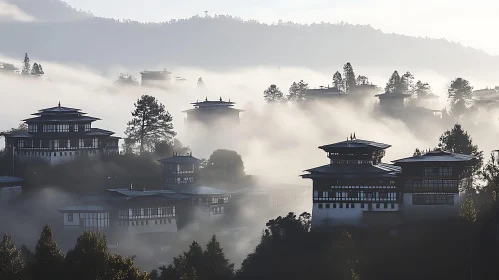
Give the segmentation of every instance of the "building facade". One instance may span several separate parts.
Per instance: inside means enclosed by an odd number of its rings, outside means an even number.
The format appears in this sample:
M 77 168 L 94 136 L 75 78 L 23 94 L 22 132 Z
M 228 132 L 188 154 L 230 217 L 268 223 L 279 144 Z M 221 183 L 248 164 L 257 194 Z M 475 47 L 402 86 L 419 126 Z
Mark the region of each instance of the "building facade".
M 33 114 L 35 117 L 23 120 L 27 124 L 28 130 L 25 132 L 16 132 L 5 135 L 6 147 L 12 149 L 16 160 L 27 161 L 38 161 L 47 163 L 54 165 L 71 161 L 79 157 L 93 157 L 104 154 L 119 153 L 119 148 L 118 143 L 120 138 L 113 136 L 114 132 L 92 127 L 92 123 L 100 119 L 88 116 L 79 109 L 63 107 L 60 104 L 56 107 L 43 109 Z
M 205 101 L 199 102 L 191 103 L 195 108 L 183 111 L 183 112 L 187 114 L 187 118 L 184 120 L 189 127 L 197 125 L 201 125 L 210 127 L 215 125 L 220 124 L 220 122 L 231 124 L 238 124 L 240 119 L 239 120 L 240 113 L 244 111 L 239 109 L 233 108 L 236 103 L 229 101 L 223 101 L 221 96 L 219 100 L 211 101 L 206 98 Z
M 166 87 L 170 85 L 171 81 L 171 72 L 170 72 L 165 69 L 161 71 L 147 71 L 140 72 L 141 76 L 141 86 L 154 87 Z
M 391 164 L 381 162 L 386 150 L 391 145 L 364 140 L 353 139 L 319 147 L 327 153 L 330 163 L 326 165 L 307 170 L 308 174 L 301 176 L 313 180 L 313 206 L 312 211 L 313 219 L 312 228 L 324 228 L 338 226 L 362 226 L 399 225 L 409 221 L 439 218 L 449 219 L 457 216 L 461 201 L 460 186 L 466 183 L 470 175 L 469 171 L 475 160 L 473 156 L 464 155 L 442 151 L 435 151 L 419 156 L 398 160 Z

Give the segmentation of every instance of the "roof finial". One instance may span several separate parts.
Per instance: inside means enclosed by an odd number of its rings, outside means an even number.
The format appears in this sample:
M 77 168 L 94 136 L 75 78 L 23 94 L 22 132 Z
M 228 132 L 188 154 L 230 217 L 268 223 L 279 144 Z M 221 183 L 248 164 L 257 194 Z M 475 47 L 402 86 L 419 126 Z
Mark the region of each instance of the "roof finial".
M 351 133 L 350 136 L 350 140 L 353 140 L 353 137 Z
M 207 97 L 206 96 L 205 101 L 208 101 Z
M 353 138 L 356 139 L 356 136 L 354 131 Z
M 58 107 L 61 107 L 61 104 L 59 100 Z
M 222 101 L 221 95 L 219 100 Z
M 133 184 L 131 182 L 130 186 L 130 190 L 133 190 Z
M 230 97 L 228 101 L 231 102 Z

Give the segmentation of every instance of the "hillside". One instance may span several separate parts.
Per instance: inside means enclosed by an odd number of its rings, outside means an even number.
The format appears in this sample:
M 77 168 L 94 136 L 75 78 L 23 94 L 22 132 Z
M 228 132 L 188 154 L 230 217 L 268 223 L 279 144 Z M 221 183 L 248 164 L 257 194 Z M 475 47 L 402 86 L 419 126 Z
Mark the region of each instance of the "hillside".
M 388 66 L 403 69 L 425 68 L 433 70 L 447 76 L 452 76 L 481 73 L 492 76 L 499 70 L 499 57 L 493 57 L 483 52 L 441 39 L 428 39 L 383 33 L 368 26 L 322 24 L 306 25 L 289 24 L 271 25 L 262 24 L 254 21 L 244 21 L 228 16 L 220 16 L 213 18 L 196 17 L 160 24 L 147 24 L 135 22 L 122 22 L 111 19 L 92 17 L 66 6 L 59 14 L 67 18 L 81 20 L 65 22 L 52 21 L 36 22 L 11 22 L 0 25 L 0 33 L 2 37 L 0 44 L 0 53 L 13 57 L 20 57 L 26 51 L 38 60 L 50 60 L 68 63 L 76 63 L 103 70 L 113 65 L 150 68 L 160 65 L 174 66 L 179 65 L 212 68 L 227 68 L 259 65 L 278 66 L 302 66 L 318 69 L 349 61 L 357 65 L 381 67 Z M 29 3 L 35 3 L 62 2 L 53 0 L 8 0 L 14 3 L 25 3 L 19 6 L 25 11 Z
M 6 0 L 7 3 L 17 6 L 22 11 L 40 21 L 66 21 L 82 19 L 91 17 L 92 15 L 86 12 L 80 11 L 70 6 L 66 3 L 60 0 Z

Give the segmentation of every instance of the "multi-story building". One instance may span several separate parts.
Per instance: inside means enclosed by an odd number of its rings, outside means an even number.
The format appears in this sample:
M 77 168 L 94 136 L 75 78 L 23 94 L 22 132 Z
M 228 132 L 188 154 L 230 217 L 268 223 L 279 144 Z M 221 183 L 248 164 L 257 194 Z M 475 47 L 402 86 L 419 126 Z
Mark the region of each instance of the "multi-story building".
M 171 72 L 170 72 L 165 69 L 164 70 L 158 71 L 147 71 L 140 72 L 141 76 L 141 85 L 143 86 L 154 87 L 166 87 L 170 85 L 171 81 Z
M 92 127 L 92 123 L 100 119 L 91 117 L 79 109 L 64 107 L 60 105 L 54 107 L 40 110 L 33 114 L 35 117 L 23 120 L 27 124 L 28 130 L 24 132 L 15 132 L 5 135 L 6 147 L 12 150 L 16 160 L 27 161 L 38 161 L 47 163 L 54 165 L 67 162 L 83 156 L 88 157 L 93 157 L 104 154 L 119 153 L 118 143 L 120 138 L 113 136 L 114 132 Z
M 233 108 L 236 103 L 229 101 L 223 101 L 220 96 L 220 99 L 211 101 L 206 98 L 204 101 L 200 102 L 191 103 L 195 108 L 183 111 L 183 112 L 187 114 L 186 123 L 189 127 L 196 125 L 202 125 L 211 127 L 221 123 L 222 122 L 224 123 L 235 124 L 239 123 L 239 114 L 244 111 L 239 109 Z
M 301 177 L 313 179 L 313 204 L 312 213 L 313 217 L 312 228 L 319 228 L 342 225 L 357 226 L 380 225 L 394 225 L 415 220 L 446 219 L 457 217 L 461 199 L 460 187 L 468 181 L 471 167 L 475 161 L 475 157 L 471 156 L 437 150 L 418 156 L 397 160 L 392 164 L 382 163 L 381 160 L 390 145 L 364 140 L 353 139 L 319 147 L 327 152 L 330 162 L 326 165 L 307 170 L 308 174 Z

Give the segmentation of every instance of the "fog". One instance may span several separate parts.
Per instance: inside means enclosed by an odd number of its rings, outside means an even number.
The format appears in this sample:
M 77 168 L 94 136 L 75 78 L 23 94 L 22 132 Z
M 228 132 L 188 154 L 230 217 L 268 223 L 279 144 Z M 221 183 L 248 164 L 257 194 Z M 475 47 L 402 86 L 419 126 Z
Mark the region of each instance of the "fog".
M 415 148 L 434 148 L 438 143 L 438 137 L 452 126 L 438 121 L 422 124 L 424 133 L 397 119 L 373 115 L 372 110 L 377 98 L 367 96 L 364 102 L 355 103 L 340 101 L 332 104 L 314 103 L 304 109 L 293 104 L 268 105 L 263 99 L 263 91 L 271 84 L 277 84 L 285 94 L 292 82 L 303 79 L 312 88 L 330 84 L 333 73 L 343 68 L 341 64 L 334 65 L 326 72 L 318 72 L 305 68 L 273 68 L 267 67 L 235 68 L 230 71 L 211 71 L 203 69 L 178 67 L 173 75 L 185 78 L 184 82 L 172 81 L 172 88 L 168 90 L 138 87 L 115 87 L 113 81 L 121 71 L 136 75 L 141 69 L 126 69 L 120 66 L 112 67 L 108 75 L 103 76 L 83 66 L 58 64 L 47 61 L 39 61 L 43 66 L 46 74 L 42 80 L 26 78 L 14 75 L 1 75 L 0 131 L 10 129 L 39 109 L 57 106 L 58 102 L 63 106 L 78 108 L 92 116 L 103 119 L 94 123 L 94 127 L 115 131 L 117 136 L 122 136 L 134 108 L 134 103 L 143 93 L 155 96 L 173 116 L 173 124 L 179 140 L 192 148 L 195 157 L 206 158 L 217 148 L 229 148 L 238 151 L 242 156 L 247 174 L 256 175 L 264 187 L 271 187 L 277 183 L 297 184 L 311 186 L 311 181 L 302 180 L 299 176 L 304 170 L 329 163 L 326 155 L 318 146 L 344 140 L 352 133 L 356 133 L 357 138 L 381 142 L 393 145 L 387 151 L 384 162 L 412 155 Z M 40 196 L 33 195 L 15 208 L 23 211 L 9 211 L 0 216 L 1 231 L 9 231 L 18 243 L 25 243 L 32 249 L 44 224 L 50 223 L 56 231 L 56 237 L 66 249 L 75 244 L 75 236 L 65 235 L 61 232 L 62 216 L 55 209 L 74 202 L 71 195 L 50 188 L 41 191 Z M 245 110 L 241 115 L 241 123 L 231 135 L 209 135 L 202 140 L 197 140 L 196 131 L 187 131 L 184 121 L 185 114 L 181 111 L 192 108 L 191 102 L 204 99 L 215 100 L 220 98 L 238 103 L 234 107 Z M 229 258 L 238 263 L 258 244 L 259 235 L 267 220 L 291 211 L 299 213 L 311 210 L 309 201 L 304 199 L 308 202 L 291 209 L 286 208 L 255 215 L 255 208 L 241 211 L 251 218 L 251 224 L 245 225 L 246 233 L 231 241 L 227 234 L 227 228 L 212 228 L 199 233 L 185 232 L 180 233 L 182 240 L 190 241 L 196 238 L 203 246 L 214 232 L 221 236 L 222 245 L 227 247 Z M 463 125 L 486 155 L 492 150 L 497 148 L 495 140 L 498 135 L 497 111 L 482 111 L 478 125 Z M 140 265 L 148 269 L 157 266 L 157 248 L 148 246 L 140 237 L 131 237 L 117 248 L 119 253 L 135 254 Z M 429 82 L 440 99 L 434 105 L 440 109 L 446 106 L 446 86 L 452 78 L 439 75 L 428 69 L 396 69 L 400 72 L 411 71 L 417 79 Z M 377 69 L 354 64 L 356 74 L 369 76 L 371 82 L 382 87 L 395 68 L 388 67 Z M 169 249 L 161 259 L 166 262 L 186 247 Z M 495 81 L 478 81 L 470 81 L 474 85 L 486 85 Z M 199 77 L 203 78 L 205 86 L 201 88 L 196 85 Z M 12 57 L 0 57 L 0 61 L 13 61 Z M 409 116 L 417 120 L 419 116 Z

